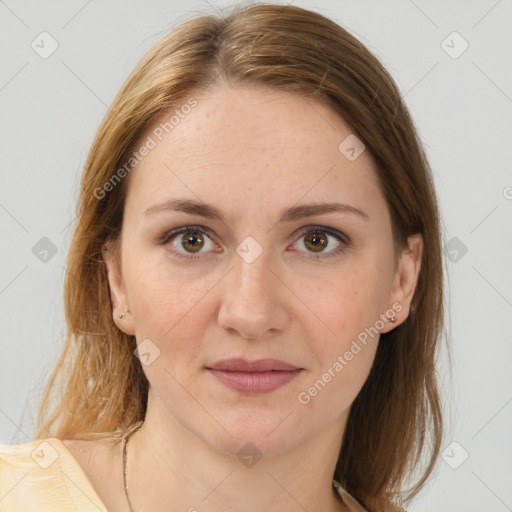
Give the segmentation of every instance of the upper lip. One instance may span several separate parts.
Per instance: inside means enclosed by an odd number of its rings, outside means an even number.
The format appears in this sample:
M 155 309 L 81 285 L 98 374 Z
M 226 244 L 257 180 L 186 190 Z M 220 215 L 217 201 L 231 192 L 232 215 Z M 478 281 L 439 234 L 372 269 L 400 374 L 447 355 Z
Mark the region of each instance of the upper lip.
M 278 360 L 269 358 L 250 361 L 243 358 L 233 358 L 229 359 L 224 359 L 217 362 L 214 365 L 206 367 L 210 369 L 227 371 L 250 372 L 283 371 L 297 370 L 299 368 L 288 363 Z

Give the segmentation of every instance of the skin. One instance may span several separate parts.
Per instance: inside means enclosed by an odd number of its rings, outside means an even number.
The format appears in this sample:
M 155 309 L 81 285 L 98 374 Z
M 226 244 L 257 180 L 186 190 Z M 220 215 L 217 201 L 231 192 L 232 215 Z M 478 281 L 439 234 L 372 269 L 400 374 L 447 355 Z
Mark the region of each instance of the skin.
M 423 242 L 420 235 L 409 237 L 409 249 L 394 255 L 389 209 L 377 183 L 374 163 L 367 150 L 351 162 L 337 148 L 352 131 L 336 113 L 320 102 L 258 86 L 232 88 L 220 83 L 214 89 L 193 95 L 199 103 L 132 171 L 123 220 L 120 259 L 112 252 L 104 252 L 111 292 L 114 320 L 121 331 L 136 336 L 138 344 L 149 338 L 161 353 L 144 371 L 150 383 L 147 415 L 143 427 L 132 436 L 128 445 L 128 476 L 130 500 L 135 510 L 205 510 L 216 512 L 235 509 L 240 512 L 259 511 L 348 510 L 332 490 L 331 483 L 349 409 L 369 374 L 379 340 L 377 335 L 305 405 L 297 397 L 313 385 L 351 345 L 361 331 L 373 325 L 394 304 L 400 305 L 396 323 L 385 322 L 380 332 L 387 332 L 406 320 L 419 273 Z M 227 357 L 276 358 L 304 369 L 298 377 L 273 392 L 249 396 L 226 387 L 204 368 Z M 165 211 L 145 216 L 144 211 L 150 206 L 172 198 L 200 199 L 222 210 L 226 222 L 180 212 Z M 278 224 L 280 210 L 307 203 L 343 202 L 365 211 L 369 219 L 345 211 L 318 215 L 287 223 Z M 199 244 L 199 259 L 190 262 L 172 254 L 195 255 L 182 233 L 161 246 L 156 242 L 168 231 L 192 224 L 208 228 Z M 341 243 L 328 233 L 319 233 L 329 245 L 319 253 L 299 230 L 309 226 L 325 226 L 348 236 L 352 244 L 335 253 Z M 98 476 L 93 484 L 106 501 L 121 510 L 126 510 L 119 469 L 112 481 Z M 264 249 L 260 256 L 248 264 L 235 249 L 249 235 Z M 263 457 L 250 468 L 241 462 L 236 453 L 250 441 Z M 120 465 L 120 446 L 113 449 L 115 468 Z M 168 114 L 149 127 L 144 139 Z M 314 259 L 329 252 L 334 256 Z

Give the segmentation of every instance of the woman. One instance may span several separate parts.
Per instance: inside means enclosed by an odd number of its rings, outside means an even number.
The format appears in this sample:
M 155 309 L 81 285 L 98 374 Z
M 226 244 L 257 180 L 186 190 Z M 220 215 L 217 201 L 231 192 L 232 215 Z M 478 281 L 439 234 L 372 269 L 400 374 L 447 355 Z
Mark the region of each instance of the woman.
M 422 488 L 433 469 L 441 446 L 442 422 L 434 360 L 443 324 L 442 261 L 438 207 L 430 169 L 414 126 L 393 80 L 374 56 L 346 30 L 317 13 L 293 6 L 256 5 L 235 8 L 226 17 L 201 16 L 184 23 L 157 43 L 140 62 L 119 93 L 97 132 L 82 177 L 77 223 L 68 258 L 65 297 L 68 336 L 41 403 L 35 441 L 0 448 L 0 511 L 37 506 L 37 510 L 108 510 L 371 511 L 401 510 Z

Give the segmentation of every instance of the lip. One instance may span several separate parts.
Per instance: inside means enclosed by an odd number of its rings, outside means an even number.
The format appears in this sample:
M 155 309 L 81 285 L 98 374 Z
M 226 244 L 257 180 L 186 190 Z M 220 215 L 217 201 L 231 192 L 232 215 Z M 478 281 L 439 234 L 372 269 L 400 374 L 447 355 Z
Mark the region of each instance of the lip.
M 275 359 L 261 359 L 250 361 L 243 358 L 231 358 L 218 361 L 218 362 L 213 365 L 208 367 L 208 369 L 220 370 L 238 372 L 256 372 L 279 371 L 296 370 L 300 368 L 288 363 Z
M 283 386 L 295 378 L 301 373 L 302 369 L 279 360 L 273 359 L 262 359 L 253 361 L 249 361 L 242 358 L 228 359 L 219 361 L 210 367 L 206 368 L 210 373 L 226 386 L 239 392 L 249 394 L 258 394 L 271 392 Z

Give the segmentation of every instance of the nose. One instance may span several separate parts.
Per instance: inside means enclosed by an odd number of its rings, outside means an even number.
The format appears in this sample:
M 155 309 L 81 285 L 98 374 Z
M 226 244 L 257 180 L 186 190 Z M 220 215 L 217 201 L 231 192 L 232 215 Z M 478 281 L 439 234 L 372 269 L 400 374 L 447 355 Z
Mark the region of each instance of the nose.
M 219 309 L 218 318 L 219 326 L 230 333 L 244 338 L 261 339 L 270 334 L 275 334 L 283 330 L 288 319 L 288 313 L 284 302 L 286 293 L 285 286 L 270 267 L 264 253 L 254 261 L 249 263 L 235 253 L 233 266 L 224 280 L 224 287 L 222 291 L 222 301 Z

